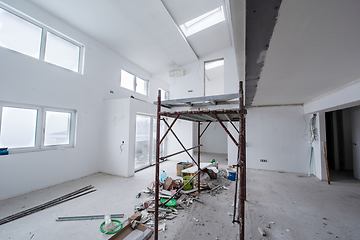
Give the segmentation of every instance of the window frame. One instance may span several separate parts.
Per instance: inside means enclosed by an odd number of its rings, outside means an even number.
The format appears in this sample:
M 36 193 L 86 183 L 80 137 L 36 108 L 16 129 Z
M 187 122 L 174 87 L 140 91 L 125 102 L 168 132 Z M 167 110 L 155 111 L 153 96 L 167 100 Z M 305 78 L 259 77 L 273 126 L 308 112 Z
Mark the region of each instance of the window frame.
M 85 46 L 79 42 L 69 37 L 50 27 L 33 18 L 14 8 L 0 1 L 0 8 L 19 18 L 32 24 L 42 29 L 42 33 L 40 45 L 40 54 L 38 59 L 49 64 L 51 64 L 61 68 L 66 69 L 74 73 L 74 71 L 64 67 L 45 61 L 45 50 L 46 46 L 47 34 L 49 32 L 62 39 L 71 43 L 79 47 L 78 66 L 77 73 L 84 75 L 84 64 Z M 1 47 L 13 51 L 20 53 L 20 52 L 0 46 Z M 22 54 L 28 56 L 28 55 L 21 53 Z
M 120 72 L 120 84 L 119 84 L 121 88 L 134 92 L 135 92 L 142 95 L 143 96 L 149 96 L 149 80 L 139 75 L 133 73 L 133 72 L 126 70 L 122 68 Z M 121 72 L 123 71 L 133 76 L 133 89 L 129 89 L 125 87 L 122 86 L 122 81 L 123 81 Z M 140 92 L 137 91 L 137 84 L 138 78 L 143 81 L 145 82 L 146 86 L 146 94 L 144 94 Z
M 2 113 L 3 107 L 16 108 L 28 109 L 32 109 L 37 110 L 37 114 L 35 138 L 35 147 L 9 148 L 9 154 L 20 153 L 32 152 L 48 150 L 52 150 L 70 148 L 74 148 L 76 145 L 77 115 L 77 110 L 73 109 L 69 109 L 41 106 L 24 104 L 0 101 L 0 134 L 1 136 Z M 63 144 L 44 146 L 45 130 L 45 123 L 46 111 L 50 111 L 72 113 L 71 117 L 69 129 L 69 144 Z
M 170 95 L 169 91 L 167 91 L 161 88 L 157 88 L 162 92 L 160 93 L 164 92 L 165 94 L 164 93 L 165 99 L 161 99 L 161 101 L 171 100 L 170 99 Z M 161 95 L 162 97 L 162 94 Z

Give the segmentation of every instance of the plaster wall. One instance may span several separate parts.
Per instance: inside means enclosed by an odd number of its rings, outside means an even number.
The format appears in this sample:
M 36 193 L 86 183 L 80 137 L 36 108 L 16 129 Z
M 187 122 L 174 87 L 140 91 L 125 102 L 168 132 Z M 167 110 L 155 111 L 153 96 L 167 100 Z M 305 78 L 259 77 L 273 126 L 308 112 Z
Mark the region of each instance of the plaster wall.
M 193 122 L 182 120 L 177 120 L 177 121 L 172 128 L 172 129 L 177 136 L 185 147 L 187 149 L 191 147 L 193 147 Z M 166 150 L 167 154 L 170 154 L 178 152 L 184 150 L 170 131 L 167 136 L 166 143 Z M 179 154 L 169 158 L 169 159 L 179 161 L 187 161 L 192 162 L 192 161 L 189 157 L 186 152 Z M 170 117 L 167 121 L 170 126 L 171 124 L 174 119 Z M 194 150 L 190 150 L 189 153 L 192 154 Z M 164 128 L 167 130 L 167 127 Z
M 30 16 L 85 45 L 84 73 L 83 75 L 30 57 L 14 51 L 0 47 L 0 80 L 1 88 L 0 101 L 10 102 L 69 109 L 75 109 L 77 113 L 76 147 L 63 150 L 51 150 L 35 152 L 12 154 L 0 157 L 0 199 L 4 199 L 78 178 L 97 172 L 101 169 L 98 159 L 102 157 L 103 151 L 100 152 L 100 129 L 103 98 L 109 98 L 109 89 L 115 90 L 113 95 L 119 98 L 128 96 L 130 93 L 116 85 L 119 81 L 121 67 L 137 72 L 146 77 L 151 77 L 148 73 L 130 62 L 109 50 L 80 32 L 27 1 L 23 0 L 4 0 L 3 2 Z M 157 89 L 156 82 L 150 87 Z M 161 85 L 166 89 L 166 84 Z
M 223 92 L 219 94 L 233 93 L 238 92 L 238 76 L 236 63 L 235 52 L 233 48 L 227 48 L 213 53 L 201 58 L 196 62 L 184 66 L 174 67 L 174 69 L 185 69 L 185 76 L 177 77 L 169 77 L 169 73 L 167 71 L 166 73 L 154 76 L 153 79 L 162 81 L 167 82 L 170 86 L 170 98 L 173 99 L 183 98 L 204 96 L 204 62 L 207 61 L 222 58 L 224 58 L 224 79 Z
M 309 135 L 307 132 L 310 115 L 303 116 L 303 106 L 293 106 L 289 107 L 272 107 L 250 108 L 246 117 L 247 168 L 290 172 L 307 173 L 309 168 L 310 146 L 308 139 Z M 268 162 L 260 162 L 260 159 L 266 159 Z
M 227 136 L 228 136 L 220 124 L 214 122 L 210 124 L 210 125 L 202 136 L 200 140 L 202 145 L 203 145 L 200 149 L 201 152 L 216 153 L 221 153 L 226 154 L 227 152 Z M 194 128 L 194 132 L 196 133 L 193 140 L 194 140 L 194 146 L 198 145 L 197 144 L 197 124 L 196 122 L 196 127 Z M 207 125 L 208 124 L 205 122 L 201 124 L 200 128 L 200 132 L 201 134 Z

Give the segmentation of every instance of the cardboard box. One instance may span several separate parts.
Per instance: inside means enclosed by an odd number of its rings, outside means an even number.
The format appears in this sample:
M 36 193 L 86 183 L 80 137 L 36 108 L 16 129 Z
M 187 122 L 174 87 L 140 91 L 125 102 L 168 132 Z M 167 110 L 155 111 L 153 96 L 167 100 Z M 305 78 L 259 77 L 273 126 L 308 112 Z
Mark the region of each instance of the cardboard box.
M 135 229 L 133 229 L 131 228 L 131 224 L 129 223 L 122 229 L 117 233 L 110 238 L 108 239 L 111 240 L 122 240 L 126 238 L 129 234 L 140 235 L 134 233 L 140 231 L 144 233 L 148 228 L 150 230 L 149 234 L 143 238 L 141 239 L 149 239 L 151 236 L 153 232 L 153 229 L 143 224 L 138 224 Z M 139 234 L 141 235 L 141 233 Z M 135 239 L 134 237 L 133 239 Z M 130 236 L 129 237 L 130 239 Z
M 191 163 L 182 162 L 178 162 L 177 165 L 177 176 L 181 176 L 180 177 L 182 176 L 182 172 L 181 172 L 182 170 L 193 166 L 193 164 Z M 180 165 L 183 164 L 185 165 Z

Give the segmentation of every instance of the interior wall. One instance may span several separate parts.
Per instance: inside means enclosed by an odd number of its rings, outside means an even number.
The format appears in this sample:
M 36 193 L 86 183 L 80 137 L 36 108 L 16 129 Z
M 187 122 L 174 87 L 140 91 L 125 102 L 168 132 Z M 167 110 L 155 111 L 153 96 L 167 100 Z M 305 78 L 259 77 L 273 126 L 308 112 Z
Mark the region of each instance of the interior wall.
M 343 123 L 344 143 L 344 170 L 353 170 L 353 160 L 352 131 L 352 125 L 351 118 L 352 108 L 348 109 L 345 109 L 341 112 L 343 112 Z
M 99 160 L 99 167 L 101 172 L 126 177 L 134 176 L 135 166 L 135 149 L 136 115 L 139 113 L 156 116 L 156 106 L 152 104 L 130 98 L 126 98 L 124 99 L 117 99 L 105 100 L 103 103 L 102 123 L 101 148 L 101 156 Z
M 99 147 L 102 101 L 108 89 L 104 87 L 119 80 L 121 66 L 125 65 L 129 69 L 141 71 L 140 68 L 114 53 L 65 23 L 25 0 L 4 0 L 5 3 L 70 37 L 85 45 L 84 71 L 83 75 L 71 71 L 30 57 L 14 51 L 0 47 L 0 78 L 1 88 L 0 101 L 19 103 L 62 108 L 77 109 L 76 147 L 63 150 L 51 150 L 35 152 L 12 154 L 0 157 L 0 199 L 4 199 L 85 176 L 99 171 L 99 164 L 98 160 L 103 154 Z M 141 73 L 150 76 L 145 71 Z
M 360 180 L 360 106 L 356 107 L 351 110 L 351 118 L 352 136 L 353 164 L 354 172 L 354 177 L 359 180 Z
M 203 145 L 200 149 L 201 152 L 214 153 L 219 153 L 226 154 L 227 152 L 227 135 L 226 133 L 220 124 L 215 122 L 212 122 L 200 139 L 202 145 Z M 195 136 L 194 137 L 193 141 L 194 141 L 193 145 L 196 146 L 197 144 L 197 124 L 196 122 L 196 127 L 194 127 Z M 206 122 L 205 122 L 200 125 L 200 133 L 202 133 L 208 123 Z
M 288 106 L 286 107 L 271 107 L 249 108 L 246 118 L 247 167 L 249 168 L 280 171 L 304 173 L 308 172 L 310 156 L 310 145 L 308 139 L 309 135 L 308 131 L 308 124 L 310 119 L 309 115 L 303 115 L 303 106 Z M 267 162 L 260 162 L 261 159 L 267 160 Z
M 183 98 L 204 96 L 204 61 L 207 61 L 215 59 L 224 58 L 224 80 L 223 93 L 233 93 L 238 92 L 238 76 L 236 64 L 235 52 L 233 48 L 227 48 L 216 52 L 199 59 L 199 61 L 183 66 L 174 66 L 174 70 L 179 69 L 185 69 L 185 76 L 177 77 L 170 77 L 168 72 L 156 75 L 152 78 L 154 79 L 166 82 L 170 85 L 170 98 L 173 99 Z
M 185 147 L 187 149 L 193 147 L 193 122 L 182 120 L 177 120 L 172 129 L 176 135 L 180 140 Z M 181 151 L 183 151 L 183 149 L 176 139 L 170 131 L 167 136 L 167 139 L 165 139 L 166 143 L 166 154 L 170 154 L 175 153 Z M 186 152 L 179 154 L 169 158 L 170 159 L 176 161 L 187 161 L 192 162 L 192 161 L 189 157 Z M 170 126 L 171 124 L 174 119 L 170 117 L 167 121 Z M 190 150 L 189 153 L 192 154 L 194 150 Z M 165 127 L 165 131 L 169 128 Z

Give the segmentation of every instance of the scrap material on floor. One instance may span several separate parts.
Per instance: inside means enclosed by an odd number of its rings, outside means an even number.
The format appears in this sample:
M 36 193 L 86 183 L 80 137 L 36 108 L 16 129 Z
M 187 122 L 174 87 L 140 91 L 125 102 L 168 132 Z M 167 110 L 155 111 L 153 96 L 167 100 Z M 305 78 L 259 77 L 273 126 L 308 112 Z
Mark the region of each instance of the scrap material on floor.
M 96 191 L 97 190 L 93 188 L 95 187 L 90 185 L 85 187 L 65 195 L 45 203 L 26 210 L 20 212 L 9 216 L 2 219 L 0 219 L 0 225 L 10 222 L 15 220 L 29 215 L 43 210 L 54 206 L 65 202 L 82 196 Z

